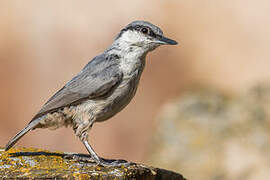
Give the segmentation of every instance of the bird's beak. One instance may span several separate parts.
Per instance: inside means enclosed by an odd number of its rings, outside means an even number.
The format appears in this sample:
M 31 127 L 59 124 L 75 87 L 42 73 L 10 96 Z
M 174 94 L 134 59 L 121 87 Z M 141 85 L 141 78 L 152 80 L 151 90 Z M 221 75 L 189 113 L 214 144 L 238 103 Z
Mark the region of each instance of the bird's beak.
M 156 40 L 156 43 L 158 43 L 162 45 L 166 45 L 164 44 L 171 45 L 177 45 L 178 43 L 174 40 L 167 38 L 163 36 L 160 37 L 159 36 Z

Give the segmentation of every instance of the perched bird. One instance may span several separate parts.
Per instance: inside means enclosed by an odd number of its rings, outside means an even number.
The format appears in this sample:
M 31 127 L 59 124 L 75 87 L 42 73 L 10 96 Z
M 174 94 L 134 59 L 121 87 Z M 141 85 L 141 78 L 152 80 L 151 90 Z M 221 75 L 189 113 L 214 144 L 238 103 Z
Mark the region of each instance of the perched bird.
M 102 53 L 94 58 L 71 80 L 61 89 L 53 95 L 41 109 L 33 118 L 26 127 L 13 137 L 6 145 L 5 150 L 9 150 L 14 144 L 28 132 L 37 128 L 45 128 L 56 129 L 63 126 L 72 126 L 75 134 L 82 142 L 90 154 L 92 159 L 98 164 L 106 166 L 111 164 L 98 156 L 88 142 L 88 133 L 95 122 L 101 122 L 107 120 L 123 109 L 131 100 L 135 95 L 140 78 L 145 65 L 146 54 L 161 45 L 177 45 L 176 41 L 166 38 L 160 28 L 146 21 L 134 21 L 121 30 L 114 40 L 111 46 Z

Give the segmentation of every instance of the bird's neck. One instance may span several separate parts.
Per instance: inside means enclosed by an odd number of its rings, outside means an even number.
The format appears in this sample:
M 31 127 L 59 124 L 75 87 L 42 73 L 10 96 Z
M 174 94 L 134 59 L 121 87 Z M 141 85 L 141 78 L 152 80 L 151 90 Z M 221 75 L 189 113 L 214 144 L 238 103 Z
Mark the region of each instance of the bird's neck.
M 145 57 L 148 51 L 143 47 L 135 45 L 132 43 L 127 41 L 120 38 L 116 40 L 115 40 L 111 46 L 106 50 L 107 53 L 118 54 L 118 55 L 123 56 L 136 57 L 140 59 L 140 58 Z
M 116 41 L 112 44 L 112 46 L 107 49 L 106 52 L 106 53 L 113 54 L 117 54 L 120 58 L 120 62 L 121 62 L 120 66 L 124 73 L 129 74 L 137 73 L 138 70 L 140 74 L 143 71 L 145 63 L 145 57 L 147 53 L 142 47 L 134 46 L 126 42 Z

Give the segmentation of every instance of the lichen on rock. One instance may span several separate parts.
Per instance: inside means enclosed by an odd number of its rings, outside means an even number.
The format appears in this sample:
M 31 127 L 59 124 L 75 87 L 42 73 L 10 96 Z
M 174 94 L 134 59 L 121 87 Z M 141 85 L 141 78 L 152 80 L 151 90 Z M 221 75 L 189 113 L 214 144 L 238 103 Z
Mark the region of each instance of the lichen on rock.
M 0 179 L 9 179 L 13 178 L 20 179 L 20 178 L 27 179 L 111 179 L 115 180 L 142 179 L 148 180 L 160 179 L 158 180 L 166 179 L 185 180 L 181 175 L 174 172 L 157 168 L 150 167 L 140 164 L 131 163 L 130 165 L 125 165 L 118 167 L 106 167 L 98 166 L 93 162 L 80 161 L 72 159 L 66 157 L 68 154 L 61 152 L 52 152 L 44 150 L 32 148 L 13 148 L 8 151 L 7 152 L 0 148 Z

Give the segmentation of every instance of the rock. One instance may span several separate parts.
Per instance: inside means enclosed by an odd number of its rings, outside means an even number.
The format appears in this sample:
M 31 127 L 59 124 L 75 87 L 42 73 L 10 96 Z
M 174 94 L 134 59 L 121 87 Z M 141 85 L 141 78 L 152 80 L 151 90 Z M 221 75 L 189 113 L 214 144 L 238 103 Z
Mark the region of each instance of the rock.
M 210 90 L 200 90 L 190 91 L 181 95 L 177 100 L 166 105 L 163 110 L 157 123 L 157 129 L 153 139 L 153 143 L 149 151 L 149 160 L 148 162 L 157 166 L 183 172 L 188 179 L 213 180 L 236 180 L 243 179 L 247 180 L 270 179 L 270 112 L 270 87 L 264 86 L 259 86 L 247 92 L 237 95 L 224 95 L 218 91 Z
M 184 180 L 183 176 L 174 172 L 162 169 L 147 166 L 140 164 L 131 163 L 130 165 L 124 165 L 120 167 L 108 167 L 96 166 L 95 163 L 86 161 L 77 161 L 73 159 L 67 158 L 66 153 L 60 152 L 50 152 L 45 150 L 29 148 L 19 148 L 13 149 L 13 148 L 6 152 L 2 149 L 0 149 L 0 179 L 9 179 L 13 178 L 16 179 L 47 179 L 100 179 L 127 180 L 131 179 L 154 180 L 156 179 L 161 180 L 169 179 L 176 180 Z M 89 156 L 87 155 L 81 155 L 84 156 Z

